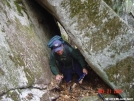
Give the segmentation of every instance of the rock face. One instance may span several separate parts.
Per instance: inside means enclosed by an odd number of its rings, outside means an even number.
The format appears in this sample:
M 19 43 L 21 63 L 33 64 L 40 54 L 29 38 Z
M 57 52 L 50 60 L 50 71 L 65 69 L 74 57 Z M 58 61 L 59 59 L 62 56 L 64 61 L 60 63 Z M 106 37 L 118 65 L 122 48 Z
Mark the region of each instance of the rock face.
M 134 68 L 133 70 L 134 62 L 134 31 L 130 28 L 125 23 L 104 1 L 100 0 L 40 0 L 36 0 L 41 4 L 37 6 L 36 2 L 29 0 L 4 0 L 0 2 L 0 95 L 4 95 L 0 97 L 0 101 L 22 101 L 26 100 L 39 101 L 46 101 L 51 100 L 47 97 L 51 96 L 47 92 L 47 86 L 50 82 L 52 75 L 50 71 L 48 61 L 49 55 L 49 51 L 46 45 L 49 39 L 55 34 L 60 34 L 56 24 L 52 16 L 41 8 L 40 5 L 49 11 L 63 26 L 71 39 L 76 45 L 79 49 L 85 58 L 87 62 L 98 75 L 112 88 L 116 90 L 121 89 L 123 93 L 120 95 L 123 97 L 133 97 L 134 92 L 133 89 L 134 85 L 133 81 L 134 75 Z
M 54 15 L 57 20 L 61 23 L 67 32 L 70 38 L 72 39 L 83 55 L 88 63 L 97 74 L 110 86 L 114 89 L 116 90 L 121 89 L 122 91 L 121 96 L 124 97 L 133 97 L 134 95 L 134 91 L 133 89 L 134 85 L 133 81 L 134 75 L 134 67 L 133 69 L 134 63 L 134 31 L 130 28 L 125 23 L 107 4 L 102 0 L 36 0 L 53 15 Z
M 51 78 L 51 74 L 48 61 L 49 53 L 50 52 L 47 47 L 47 43 L 50 38 L 56 33 L 60 33 L 58 29 L 54 27 L 56 25 L 55 21 L 52 16 L 41 8 L 41 6 L 34 8 L 35 4 L 37 7 L 37 3 L 33 1 L 31 2 L 27 0 L 4 0 L 0 2 L 0 95 L 5 93 L 8 92 L 5 96 L 6 100 L 3 100 L 5 101 L 9 101 L 7 97 L 9 97 L 14 101 L 21 101 L 24 96 L 20 96 L 20 100 L 18 97 L 19 97 L 19 93 L 23 94 L 23 92 L 35 92 L 40 94 L 39 97 L 44 94 L 46 93 L 46 91 L 42 92 L 44 91 L 38 90 L 43 88 L 45 89 L 48 83 L 50 83 Z M 26 90 L 24 89 L 28 88 L 31 90 Z M 3 95 L 3 98 L 0 98 L 1 101 L 4 97 Z M 33 90 L 32 87 L 35 87 Z M 38 89 L 34 90 L 36 89 L 35 88 L 40 88 Z M 54 25 L 49 25 L 52 24 Z M 17 99 L 19 100 L 14 100 Z

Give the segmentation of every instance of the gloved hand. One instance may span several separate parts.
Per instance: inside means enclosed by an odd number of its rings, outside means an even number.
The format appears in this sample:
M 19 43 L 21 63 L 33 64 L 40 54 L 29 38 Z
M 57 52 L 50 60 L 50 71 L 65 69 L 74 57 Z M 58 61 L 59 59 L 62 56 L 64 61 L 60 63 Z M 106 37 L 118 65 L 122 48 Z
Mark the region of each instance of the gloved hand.
M 63 75 L 58 74 L 57 76 L 56 74 L 56 80 L 61 81 L 63 79 Z

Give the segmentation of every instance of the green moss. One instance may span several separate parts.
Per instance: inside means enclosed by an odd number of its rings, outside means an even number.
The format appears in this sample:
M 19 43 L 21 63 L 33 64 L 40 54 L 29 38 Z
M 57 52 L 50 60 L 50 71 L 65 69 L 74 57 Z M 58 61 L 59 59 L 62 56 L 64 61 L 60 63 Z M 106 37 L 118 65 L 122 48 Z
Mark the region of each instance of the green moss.
M 3 32 L 5 32 L 5 28 L 4 27 L 0 30 Z
M 26 68 L 24 61 L 25 61 L 21 55 L 19 54 L 21 53 L 26 53 L 25 54 L 27 58 L 31 55 L 29 54 L 26 52 L 25 52 L 25 48 L 21 46 L 23 45 L 22 44 L 21 41 L 23 40 L 18 40 L 21 38 L 18 39 L 18 36 L 21 37 L 22 33 L 23 34 L 25 34 L 26 38 L 25 40 L 24 38 L 25 43 L 29 43 L 29 39 L 34 38 L 32 37 L 36 37 L 33 35 L 35 35 L 33 30 L 32 27 L 33 26 L 28 25 L 30 26 L 27 26 L 21 25 L 20 21 L 16 18 L 15 17 L 16 25 L 17 25 L 16 28 L 16 34 L 14 34 L 15 41 L 11 41 L 10 43 L 10 40 L 7 40 L 8 43 L 13 54 L 14 55 L 9 55 L 9 58 L 14 62 L 16 67 L 20 67 L 22 66 L 24 67 L 24 71 L 26 75 L 26 77 L 28 81 L 28 86 L 31 86 L 33 84 L 34 80 L 34 72 L 32 69 L 30 72 L 30 69 Z M 34 48 L 35 47 L 29 46 L 29 48 Z M 32 49 L 28 51 L 32 52 L 31 51 Z M 21 32 L 23 31 L 23 33 Z M 17 44 L 17 48 L 16 46 Z M 32 66 L 31 68 L 33 68 Z
M 13 101 L 20 101 L 20 99 L 18 93 L 15 91 L 10 91 L 7 93 L 7 97 L 11 98 Z
M 117 0 L 119 1 L 115 0 L 104 0 L 117 14 L 121 15 L 123 13 L 123 9 L 125 6 L 125 2 L 126 4 L 125 0 Z
M 22 9 L 22 1 L 21 0 L 18 0 L 14 1 L 14 3 L 15 4 L 19 14 L 22 16 L 23 16 Z
M 34 77 L 30 70 L 28 68 L 24 68 L 24 71 L 26 75 L 26 77 L 28 81 L 28 86 L 31 86 L 34 82 Z
M 4 9 L 4 13 L 8 19 L 7 13 Z
M 78 26 L 76 26 L 76 30 L 80 32 L 81 32 L 86 28 L 90 28 L 89 29 L 90 32 L 86 33 L 88 34 L 83 34 L 87 37 L 89 37 L 91 38 L 90 42 L 85 43 L 88 45 L 89 43 L 92 44 L 88 46 L 92 46 L 93 51 L 96 52 L 97 52 L 104 49 L 107 45 L 109 43 L 116 38 L 116 36 L 121 34 L 124 35 L 128 32 L 127 31 L 126 25 L 123 24 L 120 20 L 118 16 L 112 17 L 111 16 L 109 13 L 111 12 L 107 6 L 103 7 L 103 5 L 101 2 L 101 0 L 93 0 L 83 1 L 83 2 L 80 0 L 64 0 L 61 4 L 64 9 L 66 9 L 70 12 L 70 17 L 72 20 L 75 16 L 76 18 L 70 24 L 78 23 Z M 120 48 L 120 50 L 130 49 L 130 45 L 125 45 Z M 114 45 L 111 48 L 111 49 L 116 51 L 117 54 L 119 54 L 118 51 L 118 46 Z M 92 28 L 90 29 L 91 26 L 95 26 L 95 28 Z M 69 7 L 70 5 L 70 9 L 68 10 L 68 5 Z M 102 5 L 102 9 L 101 7 L 100 5 Z M 125 30 L 121 30 L 121 28 L 123 29 Z M 101 9 L 103 10 L 100 10 Z M 107 21 L 104 21 L 105 20 Z M 90 47 L 89 48 L 90 50 Z
M 107 72 L 108 78 L 109 80 L 115 84 L 121 86 L 122 89 L 126 89 L 130 88 L 130 84 L 133 82 L 134 74 L 133 76 L 134 71 L 134 67 L 133 69 L 134 63 L 134 58 L 130 57 L 125 58 L 127 59 L 122 60 L 119 62 L 114 66 L 107 69 L 105 69 L 106 74 Z M 134 96 L 134 95 L 131 94 L 134 94 L 134 92 L 130 94 L 131 97 Z M 133 92 L 130 90 L 133 88 L 129 89 L 129 91 Z
M 9 2 L 8 1 L 8 0 L 6 2 L 8 7 L 11 8 L 11 6 Z
M 68 40 L 66 36 L 62 34 L 62 38 L 66 41 L 68 42 Z
M 20 55 L 15 55 L 13 58 L 10 54 L 9 57 L 15 64 L 17 68 L 19 64 L 19 66 L 24 66 L 25 68 L 25 64 L 23 60 Z
M 110 81 L 115 82 L 115 78 L 113 77 L 114 73 L 116 75 L 120 75 L 118 79 L 118 80 L 122 79 L 123 81 L 121 82 L 131 82 L 131 78 L 134 78 L 134 74 L 133 76 L 134 70 L 133 68 L 134 64 L 134 58 L 129 57 L 117 63 L 114 67 L 110 67 L 110 68 L 104 70 L 106 71 Z M 125 75 L 125 77 L 123 80 L 122 76 L 124 76 Z M 132 75 L 131 76 L 131 77 L 128 76 Z M 125 74 L 130 74 L 128 75 Z
M 17 32 L 19 33 L 16 35 L 14 35 L 15 41 L 16 42 L 10 42 L 10 40 L 7 40 L 8 43 L 12 51 L 13 55 L 14 56 L 9 55 L 9 58 L 14 62 L 16 67 L 18 67 L 18 64 L 20 66 L 24 66 L 25 68 L 25 64 L 23 59 L 19 53 L 23 53 L 25 51 L 23 47 L 22 48 L 22 43 L 20 43 L 20 41 L 17 36 L 21 34 L 20 30 L 25 31 L 23 33 L 27 32 L 28 33 L 27 36 L 28 34 L 27 39 L 30 40 L 28 39 L 34 37 L 34 33 L 31 26 L 30 27 L 30 28 L 26 26 L 21 25 L 21 24 L 17 18 L 15 18 L 17 26 L 16 31 Z M 10 44 L 13 43 L 14 45 L 18 45 L 18 47 L 16 47 Z M 17 54 L 13 51 L 16 50 L 18 54 Z
M 15 41 L 7 40 L 8 43 L 13 54 L 12 57 L 10 54 L 9 57 L 15 64 L 15 65 L 19 67 L 22 66 L 24 67 L 24 71 L 26 75 L 28 82 L 28 86 L 30 86 L 34 83 L 34 79 L 36 75 L 36 78 L 40 77 L 41 74 L 37 71 L 38 69 L 37 64 L 39 67 L 43 67 L 38 65 L 41 63 L 38 64 L 36 60 L 35 58 L 35 61 L 33 60 L 31 60 L 30 63 L 33 62 L 32 66 L 34 67 L 29 67 L 29 69 L 26 65 L 25 67 L 25 62 L 30 62 L 29 61 L 29 60 L 27 61 L 27 59 L 31 58 L 31 54 L 37 54 L 40 50 L 40 46 L 38 46 L 37 47 L 36 42 L 38 42 L 38 38 L 36 38 L 35 31 L 34 33 L 33 26 L 29 25 L 26 26 L 21 24 L 18 18 L 15 18 L 16 26 L 16 32 L 13 37 L 14 40 L 15 38 Z M 22 53 L 26 56 L 25 59 L 26 57 L 25 61 L 24 58 L 19 54 Z M 23 47 L 25 46 L 22 44 L 22 40 L 25 44 L 26 42 L 27 47 Z M 34 50 L 36 46 L 36 48 L 39 48 L 35 50 Z M 32 70 L 33 69 L 35 70 Z
M 14 101 L 19 101 L 20 99 L 19 100 L 19 96 L 16 92 L 12 92 L 11 97 Z
M 0 75 L 4 75 L 5 74 L 3 70 L 0 68 Z
M 31 24 L 27 26 L 22 25 L 18 18 L 15 17 L 16 25 L 17 23 L 16 30 L 17 31 L 23 30 L 23 33 L 27 33 L 27 38 L 31 38 L 35 36 L 35 33 L 33 29 L 34 26 Z
M 72 0 L 72 1 L 70 0 L 70 2 L 67 0 L 65 0 L 65 1 L 61 3 L 62 7 L 65 9 L 69 8 L 68 7 L 69 4 L 70 6 L 70 18 L 72 18 L 76 16 L 78 17 L 77 20 L 77 21 L 79 25 L 76 30 L 79 30 L 80 32 L 84 29 L 91 26 L 93 25 L 91 24 L 95 24 L 97 26 L 100 24 L 102 24 L 102 16 L 97 15 L 99 14 L 99 8 L 98 8 L 99 6 L 97 5 L 100 5 L 100 1 L 93 0 L 95 1 L 90 0 L 82 2 L 80 1 L 82 0 Z M 104 40 L 103 37 L 102 33 L 101 33 L 96 30 L 97 31 L 92 32 L 95 34 L 92 35 L 88 33 L 84 35 L 87 37 L 92 37 L 89 43 L 88 41 L 87 44 L 91 43 L 90 44 L 94 47 L 92 47 L 94 51 L 98 51 L 103 49 L 106 46 L 105 43 L 108 43 L 106 42 L 110 40 Z M 104 15 L 106 13 L 106 9 L 104 10 L 103 11 Z M 71 22 L 71 24 L 76 23 L 75 21 L 73 22 Z M 106 39 L 108 39 L 107 37 Z M 96 18 L 98 19 L 95 19 Z M 90 50 L 90 47 L 89 48 Z

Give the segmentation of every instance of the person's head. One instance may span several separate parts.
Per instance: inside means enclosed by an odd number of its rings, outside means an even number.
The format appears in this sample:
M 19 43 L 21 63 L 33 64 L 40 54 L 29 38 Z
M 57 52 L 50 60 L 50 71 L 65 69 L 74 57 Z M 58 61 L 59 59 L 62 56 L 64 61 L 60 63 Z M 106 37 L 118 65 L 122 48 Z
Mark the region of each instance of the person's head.
M 61 41 L 59 40 L 55 40 L 52 44 L 54 45 L 52 46 L 54 50 L 54 52 L 58 54 L 58 55 L 62 55 L 63 53 L 63 45 Z

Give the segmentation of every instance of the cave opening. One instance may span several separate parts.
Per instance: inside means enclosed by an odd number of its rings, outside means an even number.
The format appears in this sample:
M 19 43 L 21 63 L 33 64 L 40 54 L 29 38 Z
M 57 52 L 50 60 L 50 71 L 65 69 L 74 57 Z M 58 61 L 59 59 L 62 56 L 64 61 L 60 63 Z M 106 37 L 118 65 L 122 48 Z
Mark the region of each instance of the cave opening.
M 51 93 L 55 93 L 59 95 L 56 99 L 56 101 L 77 101 L 84 98 L 86 99 L 86 97 L 95 96 L 99 98 L 97 99 L 103 99 L 98 96 L 98 92 L 99 90 L 102 94 L 106 95 L 104 94 L 112 94 L 115 92 L 99 77 L 89 65 L 87 65 L 88 75 L 86 76 L 85 77 L 82 84 L 82 87 L 86 88 L 84 91 L 80 86 L 76 86 L 76 88 L 71 92 L 73 93 L 69 93 L 68 90 L 69 89 L 65 89 L 59 92 L 50 90 L 53 92 Z M 41 6 L 41 4 L 35 1 L 35 0 L 29 3 L 33 6 L 36 7 L 43 12 L 46 19 L 39 19 L 39 23 L 47 23 L 51 29 L 54 29 L 50 32 L 51 36 L 58 35 L 63 36 L 61 37 L 67 41 L 73 46 L 71 47 L 75 47 L 75 45 L 72 40 L 68 37 L 68 35 L 65 30 L 56 18 L 51 14 L 50 14 L 48 10 Z M 73 80 L 71 81 L 77 81 L 78 76 L 74 73 L 75 74 L 71 74 L 73 75 Z M 65 83 L 63 81 L 60 85 L 64 88 Z M 53 84 L 57 83 L 56 81 L 52 79 Z

